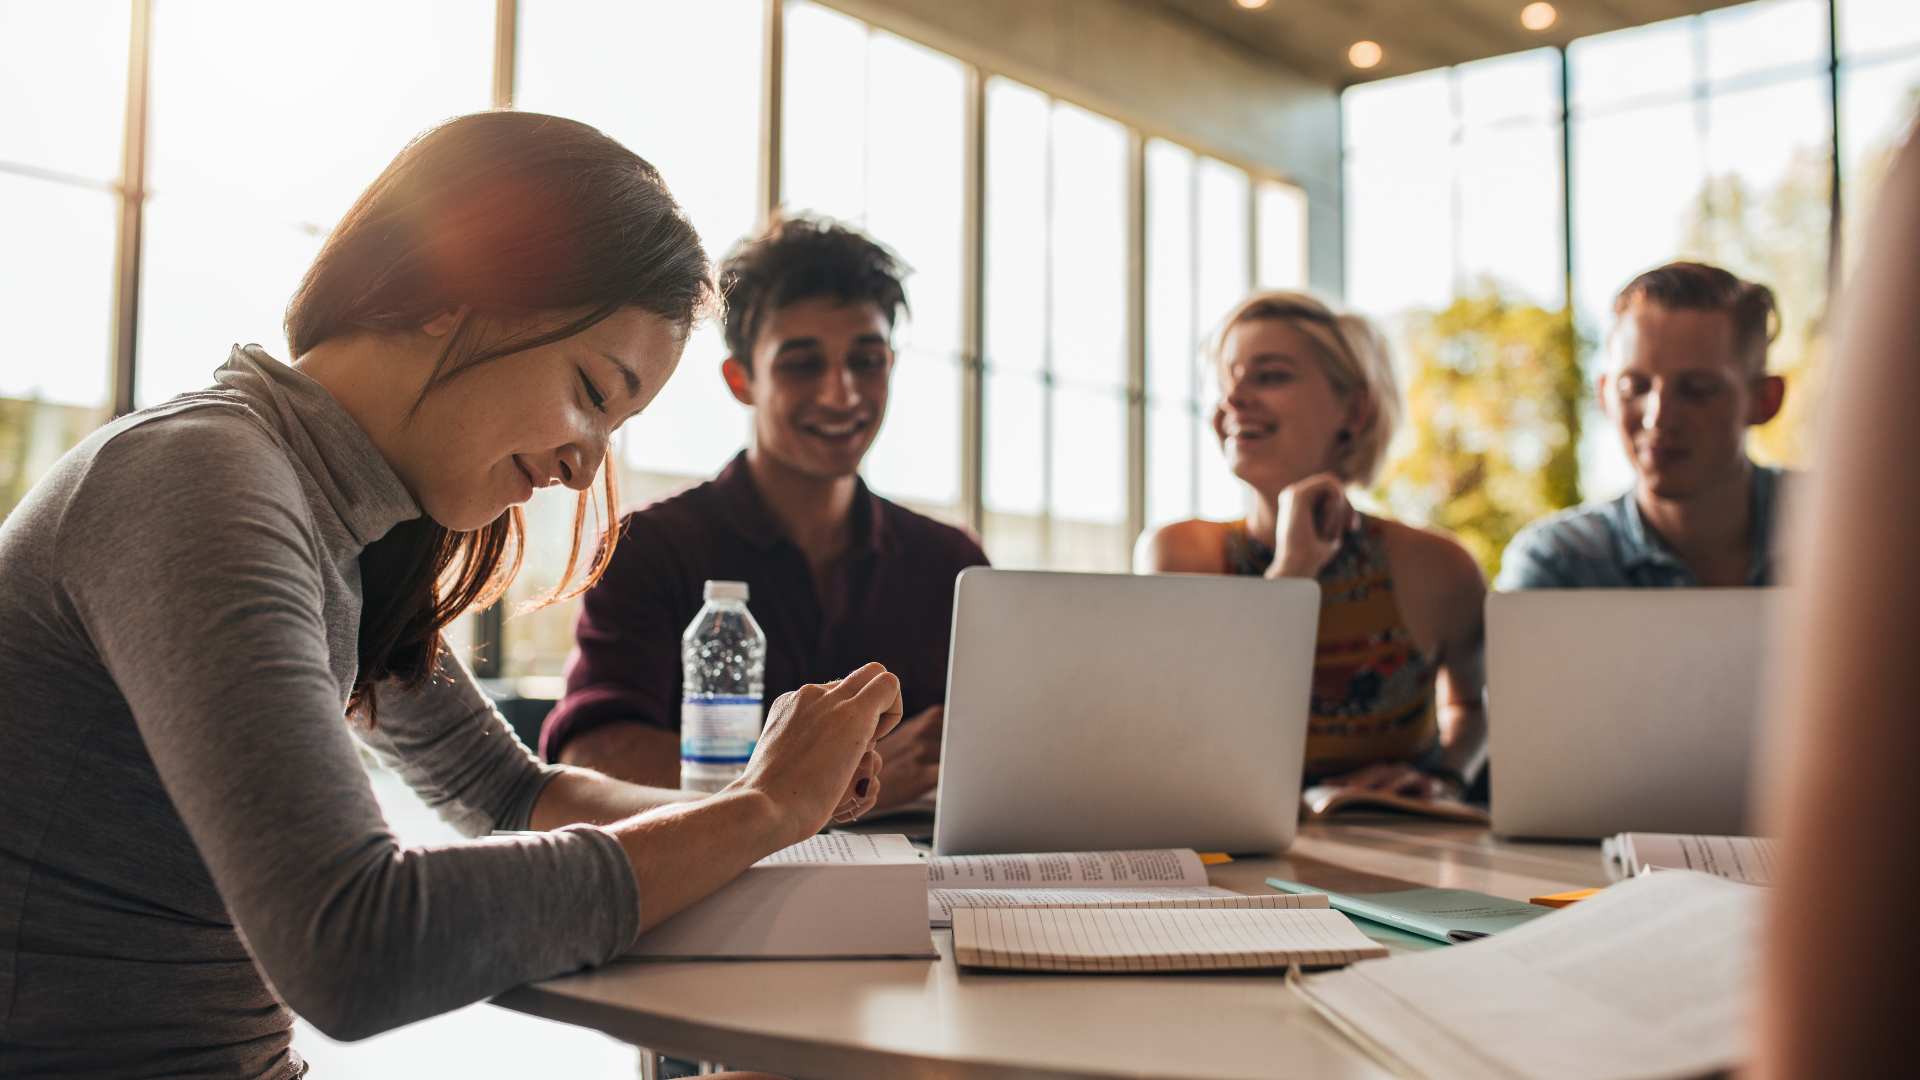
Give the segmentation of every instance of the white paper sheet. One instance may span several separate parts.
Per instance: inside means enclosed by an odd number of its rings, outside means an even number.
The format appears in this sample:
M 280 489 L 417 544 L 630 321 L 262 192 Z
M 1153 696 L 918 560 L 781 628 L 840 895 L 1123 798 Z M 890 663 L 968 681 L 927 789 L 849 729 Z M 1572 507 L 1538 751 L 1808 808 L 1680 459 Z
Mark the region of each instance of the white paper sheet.
M 1618 862 L 1619 876 L 1633 876 L 1648 870 L 1691 870 L 1753 885 L 1773 885 L 1778 849 L 1776 841 L 1757 837 L 1653 833 L 1625 833 L 1613 838 L 1606 849 Z
M 1378 962 L 1300 980 L 1296 985 L 1312 1001 L 1400 1072 L 1434 1078 L 1543 1077 L 1566 1080 L 1694 1075 L 1733 1067 L 1747 1058 L 1753 976 L 1766 891 L 1697 873 L 1679 871 L 1635 878 L 1589 899 L 1484 941 Z

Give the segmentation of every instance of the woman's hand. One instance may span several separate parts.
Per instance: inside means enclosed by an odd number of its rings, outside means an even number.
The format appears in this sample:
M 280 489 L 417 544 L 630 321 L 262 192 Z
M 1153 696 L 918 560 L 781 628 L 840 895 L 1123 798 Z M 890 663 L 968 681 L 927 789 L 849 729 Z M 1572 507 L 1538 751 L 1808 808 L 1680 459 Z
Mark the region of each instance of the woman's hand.
M 1344 534 L 1357 525 L 1357 515 L 1346 496 L 1343 481 L 1331 473 L 1320 473 L 1297 482 L 1282 491 L 1278 497 L 1274 560 L 1266 573 L 1268 577 L 1314 578 L 1338 552 Z
M 848 821 L 868 811 L 878 798 L 880 757 L 875 744 L 900 722 L 902 710 L 898 679 L 879 664 L 871 662 L 835 683 L 807 685 L 779 697 L 772 707 L 749 767 L 729 788 L 756 791 L 771 802 L 793 844 L 812 835 L 831 821 Z
M 1366 766 L 1349 773 L 1320 780 L 1322 785 L 1371 791 L 1428 799 L 1461 799 L 1465 792 L 1450 778 L 1426 773 L 1407 763 L 1384 762 Z

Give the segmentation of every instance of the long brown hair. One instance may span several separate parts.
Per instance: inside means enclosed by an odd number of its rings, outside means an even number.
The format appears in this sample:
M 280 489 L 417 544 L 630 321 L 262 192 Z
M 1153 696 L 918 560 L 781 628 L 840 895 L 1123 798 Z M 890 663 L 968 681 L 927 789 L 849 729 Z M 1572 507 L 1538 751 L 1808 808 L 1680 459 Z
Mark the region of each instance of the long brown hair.
M 533 113 L 499 111 L 458 117 L 430 130 L 408 145 L 354 203 L 323 245 L 289 305 L 284 326 L 295 358 L 330 339 L 363 332 L 412 332 L 437 316 L 453 312 L 457 319 L 421 396 L 477 365 L 570 337 L 628 306 L 661 316 L 685 334 L 714 300 L 710 262 L 692 226 L 652 166 L 600 131 L 575 121 Z M 425 516 L 401 524 L 367 547 L 359 558 L 364 598 L 350 707 L 372 717 L 372 689 L 385 679 L 415 685 L 431 675 L 442 647 L 441 630 L 468 607 L 497 600 L 518 571 L 524 551 L 525 518 L 516 506 L 486 526 L 469 532 L 452 532 Z M 612 555 L 617 491 L 614 462 L 606 461 L 600 547 L 586 578 L 571 588 L 590 497 L 582 491 L 574 518 L 574 553 L 548 601 L 576 595 L 598 578 Z M 504 321 L 547 312 L 580 313 L 549 329 L 509 338 L 497 330 Z

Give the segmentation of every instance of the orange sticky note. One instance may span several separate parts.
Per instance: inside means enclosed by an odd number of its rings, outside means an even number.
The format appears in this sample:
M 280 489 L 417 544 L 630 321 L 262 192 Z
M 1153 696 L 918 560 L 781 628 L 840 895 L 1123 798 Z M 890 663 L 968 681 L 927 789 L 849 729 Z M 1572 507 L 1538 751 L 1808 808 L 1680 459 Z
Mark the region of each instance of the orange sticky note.
M 1562 908 L 1597 894 L 1603 890 L 1596 888 L 1588 888 L 1531 898 L 1529 903 L 1552 908 Z
M 1199 858 L 1203 865 L 1207 866 L 1220 865 L 1233 862 L 1233 857 L 1227 853 L 1211 852 L 1209 853 L 1199 853 Z

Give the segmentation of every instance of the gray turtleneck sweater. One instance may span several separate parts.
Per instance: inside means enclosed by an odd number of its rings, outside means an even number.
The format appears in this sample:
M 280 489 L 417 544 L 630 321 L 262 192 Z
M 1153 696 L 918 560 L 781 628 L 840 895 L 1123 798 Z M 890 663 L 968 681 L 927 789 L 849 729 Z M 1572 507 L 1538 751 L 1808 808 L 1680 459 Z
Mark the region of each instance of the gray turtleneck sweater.
M 408 849 L 388 829 L 360 764 L 344 708 L 356 669 L 361 549 L 420 510 L 370 440 L 320 385 L 250 346 L 235 350 L 212 387 L 111 422 L 66 455 L 0 526 L 0 1075 L 81 1074 L 284 1077 L 304 1071 L 289 1045 L 290 1008 L 335 1037 L 358 1038 L 485 998 L 517 984 L 608 961 L 637 935 L 639 900 L 632 872 L 615 837 L 592 826 L 487 836 L 524 827 L 551 770 L 538 764 L 457 664 L 419 693 L 380 693 L 377 731 L 360 735 L 472 841 Z

